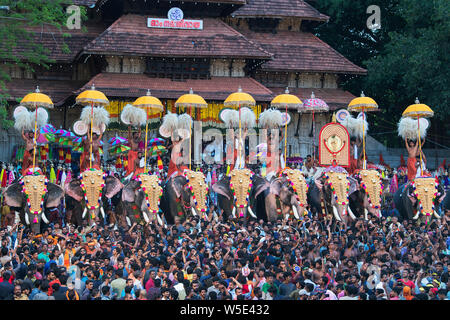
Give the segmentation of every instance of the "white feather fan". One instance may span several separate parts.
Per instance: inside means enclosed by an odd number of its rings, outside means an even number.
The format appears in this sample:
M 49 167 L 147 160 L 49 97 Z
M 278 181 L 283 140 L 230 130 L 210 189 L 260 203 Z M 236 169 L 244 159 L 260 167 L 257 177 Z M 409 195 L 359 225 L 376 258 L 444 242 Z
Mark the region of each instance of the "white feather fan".
M 193 125 L 193 121 L 191 116 L 186 113 L 184 113 L 178 116 L 178 124 L 177 128 L 182 129 L 188 130 L 189 132 L 190 128 L 192 130 Z
M 127 104 L 123 109 L 120 116 L 121 121 L 126 125 L 139 126 L 145 125 L 147 118 L 147 116 L 145 110 L 133 106 L 129 104 Z
M 49 116 L 47 110 L 41 107 L 40 106 L 37 110 L 37 122 L 38 128 L 42 127 L 46 125 L 47 125 Z M 32 112 L 32 118 L 35 112 Z
M 94 107 L 93 110 L 93 126 L 95 127 L 99 127 L 103 124 L 106 126 L 108 126 L 110 119 L 109 113 L 105 108 L 101 107 Z M 88 125 L 92 124 L 91 123 L 91 106 L 87 106 L 85 107 L 84 107 L 81 114 L 80 119 L 81 120 Z
M 159 129 L 160 134 L 164 137 L 166 138 L 171 137 L 172 133 L 177 129 L 178 125 L 178 115 L 169 111 L 163 118 L 162 124 Z
M 15 121 L 14 126 L 17 130 L 21 132 L 23 130 L 34 130 L 34 120 L 32 116 L 30 111 L 28 111 L 25 107 L 21 106 L 20 106 L 15 109 L 14 114 L 14 119 Z
M 405 118 L 401 118 L 398 124 L 398 135 L 404 139 L 414 140 L 418 140 L 418 120 L 407 117 L 403 117 Z M 420 136 L 422 140 L 426 137 L 429 124 L 428 120 L 424 118 L 420 118 Z
M 278 110 L 274 109 L 268 109 L 261 113 L 260 112 L 259 121 L 259 127 L 269 129 L 279 128 L 281 125 L 283 121 L 282 113 Z
M 252 128 L 256 126 L 256 117 L 254 113 L 250 108 L 246 107 L 242 107 L 240 111 L 241 125 L 244 128 Z M 238 125 L 239 127 L 239 122 Z
M 363 131 L 365 136 L 366 134 L 367 136 L 368 126 L 368 122 L 361 117 L 359 118 L 354 118 L 353 116 L 349 115 L 343 120 L 342 120 L 341 124 L 346 127 L 349 133 L 350 137 L 356 137 L 362 139 L 363 135 Z M 364 126 L 363 125 L 364 122 Z
M 239 116 L 238 111 L 230 108 L 225 108 L 219 113 L 219 117 L 225 124 L 227 128 L 231 128 L 240 126 L 239 125 Z

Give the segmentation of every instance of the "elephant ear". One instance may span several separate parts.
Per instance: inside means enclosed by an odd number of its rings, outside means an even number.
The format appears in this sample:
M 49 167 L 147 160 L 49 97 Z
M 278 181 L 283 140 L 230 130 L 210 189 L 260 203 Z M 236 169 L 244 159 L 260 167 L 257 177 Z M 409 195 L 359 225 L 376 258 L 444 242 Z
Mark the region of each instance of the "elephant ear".
M 140 185 L 138 181 L 132 179 L 124 188 L 122 194 L 122 201 L 133 202 L 135 202 L 138 191 L 137 190 L 139 189 Z
M 282 188 L 282 180 L 279 178 L 277 178 L 273 180 L 272 181 L 270 184 L 270 193 L 275 195 L 278 196 L 280 195 L 280 192 Z
M 48 193 L 47 191 L 45 205 L 47 208 L 51 208 L 59 206 L 61 204 L 61 200 L 64 196 L 64 191 L 61 187 L 57 185 L 52 183 L 48 183 L 47 187 Z
M 66 195 L 67 195 L 79 202 L 83 199 L 84 194 L 82 189 L 81 186 L 81 181 L 78 179 L 72 179 L 69 183 L 65 185 L 65 189 L 64 190 Z
M 253 177 L 253 198 L 259 197 L 258 196 L 259 194 L 269 188 L 270 188 L 270 183 L 265 179 L 259 176 L 255 175 Z
M 170 180 L 170 185 L 176 194 L 176 197 L 179 198 L 182 196 L 182 192 L 184 187 L 186 183 L 186 179 L 182 176 L 176 176 Z
M 224 177 L 212 186 L 213 191 L 224 196 L 229 200 L 231 200 L 233 197 L 229 184 L 229 179 L 226 177 Z
M 106 198 L 110 199 L 116 195 L 118 193 L 124 188 L 124 186 L 120 181 L 120 180 L 113 176 L 107 176 L 105 180 L 104 195 L 105 193 Z
M 348 194 L 350 195 L 359 190 L 359 182 L 356 178 L 349 176 L 348 179 L 350 183 L 349 193 Z
M 3 194 L 6 205 L 10 206 L 11 207 L 16 207 L 21 208 L 23 204 L 24 197 L 22 191 L 22 186 L 17 182 L 10 185 L 10 186 L 6 188 Z

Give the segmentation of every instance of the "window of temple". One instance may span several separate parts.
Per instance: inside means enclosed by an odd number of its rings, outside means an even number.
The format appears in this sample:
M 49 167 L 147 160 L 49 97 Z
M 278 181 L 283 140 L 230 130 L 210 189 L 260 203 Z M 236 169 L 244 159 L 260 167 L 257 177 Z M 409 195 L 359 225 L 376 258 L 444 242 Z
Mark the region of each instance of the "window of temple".
M 210 79 L 210 59 L 190 59 L 186 58 L 166 59 L 154 59 L 148 58 L 146 62 L 146 68 L 145 73 L 151 77 L 168 78 L 174 80 L 197 79 Z

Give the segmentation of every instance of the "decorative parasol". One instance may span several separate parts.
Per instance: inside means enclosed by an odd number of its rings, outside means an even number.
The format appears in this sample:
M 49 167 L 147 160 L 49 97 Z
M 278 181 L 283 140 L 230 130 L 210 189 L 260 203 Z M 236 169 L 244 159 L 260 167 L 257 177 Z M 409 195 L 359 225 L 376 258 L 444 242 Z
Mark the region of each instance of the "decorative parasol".
M 418 124 L 418 139 L 420 159 L 420 164 L 421 176 L 423 175 L 422 156 L 421 142 L 420 133 L 420 120 L 419 122 L 420 117 L 426 118 L 434 116 L 434 112 L 430 107 L 425 104 L 420 103 L 418 98 L 416 96 L 415 104 L 408 106 L 405 110 L 402 115 L 404 117 L 417 118 Z
M 277 96 L 271 101 L 271 106 L 277 108 L 285 107 L 286 116 L 288 114 L 287 112 L 288 108 L 291 109 L 300 109 L 303 105 L 302 101 L 297 97 L 291 94 L 289 94 L 289 92 L 288 88 L 286 88 L 285 93 Z M 286 165 L 287 153 L 287 127 L 288 121 L 285 121 L 284 150 L 284 162 Z
M 165 142 L 165 140 L 161 138 L 153 138 L 148 141 L 148 146 L 159 145 L 163 145 Z
M 117 136 L 111 138 L 108 140 L 108 144 L 113 147 L 114 146 L 115 146 L 128 143 L 128 139 L 121 137 Z
M 54 134 L 56 133 L 56 129 L 50 124 L 48 124 L 42 127 L 41 128 L 40 132 L 41 134 L 45 134 L 49 133 Z
M 352 112 L 362 112 L 363 124 L 363 170 L 367 169 L 366 159 L 365 142 L 365 127 L 364 129 L 365 114 L 366 110 L 367 112 L 374 111 L 378 109 L 378 105 L 372 98 L 364 96 L 364 92 L 361 92 L 361 96 L 354 99 L 350 102 L 347 109 Z
M 126 152 L 131 149 L 129 146 L 123 145 L 118 145 L 109 149 L 109 153 L 113 155 L 118 155 L 122 153 Z
M 304 111 L 302 112 L 311 112 L 312 114 L 312 135 L 310 135 L 310 137 L 312 136 L 313 140 L 312 145 L 313 143 L 313 159 L 315 159 L 315 113 L 327 112 L 329 111 L 329 107 L 327 103 L 321 99 L 315 97 L 315 95 L 313 91 L 311 94 L 311 98 L 308 99 L 304 101 L 302 110 Z
M 34 172 L 35 162 L 37 131 L 37 110 L 39 105 L 46 108 L 53 108 L 53 103 L 49 96 L 44 94 L 40 93 L 39 87 L 37 85 L 35 92 L 27 94 L 21 101 L 21 105 L 23 105 L 31 108 L 35 108 L 35 125 L 34 136 L 33 145 L 34 143 L 33 152 L 33 165 L 32 169 Z
M 158 98 L 151 96 L 151 92 L 148 88 L 146 95 L 139 98 L 133 103 L 133 106 L 140 108 L 142 108 L 146 110 L 147 119 L 146 122 L 145 145 L 147 145 L 148 133 L 148 115 L 150 110 L 156 111 L 160 112 L 164 110 L 164 106 Z M 145 172 L 147 171 L 147 150 L 148 149 L 144 148 L 144 152 Z
M 233 93 L 228 96 L 224 102 L 224 106 L 234 107 L 238 107 L 239 109 L 239 139 L 241 142 L 242 136 L 241 112 L 241 107 L 246 106 L 254 106 L 256 105 L 256 101 L 254 99 L 250 94 L 243 92 L 241 86 L 239 86 L 238 91 Z M 240 159 L 241 155 L 241 143 L 239 143 L 239 151 L 238 149 L 239 154 L 238 156 Z
M 189 107 L 189 114 L 192 118 L 191 112 L 193 107 L 194 108 L 207 108 L 208 105 L 204 99 L 204 98 L 199 95 L 193 93 L 192 87 L 189 92 L 189 94 L 185 94 L 179 97 L 175 103 L 175 107 Z M 192 129 L 191 128 L 191 121 L 189 121 L 189 169 L 191 169 L 191 144 L 192 146 L 191 133 Z
M 91 105 L 91 126 L 90 130 L 91 132 L 90 137 L 91 141 L 90 148 L 90 168 L 92 168 L 92 147 L 93 125 L 93 121 L 94 115 L 93 113 L 94 105 L 105 106 L 109 104 L 109 101 L 105 95 L 101 92 L 95 89 L 95 85 L 93 84 L 90 90 L 86 90 L 79 94 L 76 99 L 76 103 L 85 106 Z
M 154 146 L 149 148 L 149 156 L 153 156 L 151 157 L 157 156 L 163 154 L 167 152 L 167 149 L 163 146 Z

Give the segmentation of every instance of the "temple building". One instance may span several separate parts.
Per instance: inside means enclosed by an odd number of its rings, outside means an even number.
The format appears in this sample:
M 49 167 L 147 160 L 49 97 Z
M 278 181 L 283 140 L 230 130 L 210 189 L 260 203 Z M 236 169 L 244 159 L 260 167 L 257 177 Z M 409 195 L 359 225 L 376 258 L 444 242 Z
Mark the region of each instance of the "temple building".
M 12 79 L 6 86 L 10 95 L 10 113 L 21 98 L 38 86 L 42 92 L 50 96 L 56 107 L 50 111 L 50 122 L 56 127 L 70 128 L 80 115 L 81 107 L 75 104 L 77 94 L 94 86 L 108 97 L 111 103 L 107 108 L 113 121 L 108 131 L 123 129 L 118 118 L 123 107 L 148 91 L 165 103 L 165 109 L 175 113 L 187 110 L 176 110 L 174 104 L 177 98 L 191 89 L 208 101 L 208 108 L 192 112 L 194 119 L 202 121 L 204 127 L 224 127 L 217 117 L 226 97 L 240 87 L 255 98 L 257 105 L 254 110 L 257 115 L 268 106 L 274 97 L 287 89 L 302 100 L 308 99 L 312 92 L 330 106 L 330 112 L 315 115 L 316 138 L 322 125 L 330 121 L 332 111 L 345 107 L 355 96 L 339 87 L 342 75 L 365 75 L 366 70 L 354 64 L 313 34 L 313 27 L 330 19 L 303 0 L 182 0 L 73 0 L 74 5 L 87 6 L 88 21 L 82 21 L 83 30 L 63 30 L 72 36 L 63 39 L 62 33 L 47 26 L 34 28 L 36 39 L 49 49 L 49 57 L 54 61 L 48 70 L 37 65 L 33 74 L 18 67 L 6 69 Z M 312 115 L 289 110 L 292 120 L 288 128 L 288 157 L 304 157 L 312 152 Z M 151 114 L 152 130 L 156 129 L 163 114 Z M 63 41 L 67 44 L 69 50 L 62 50 Z M 19 46 L 16 54 L 22 54 Z

